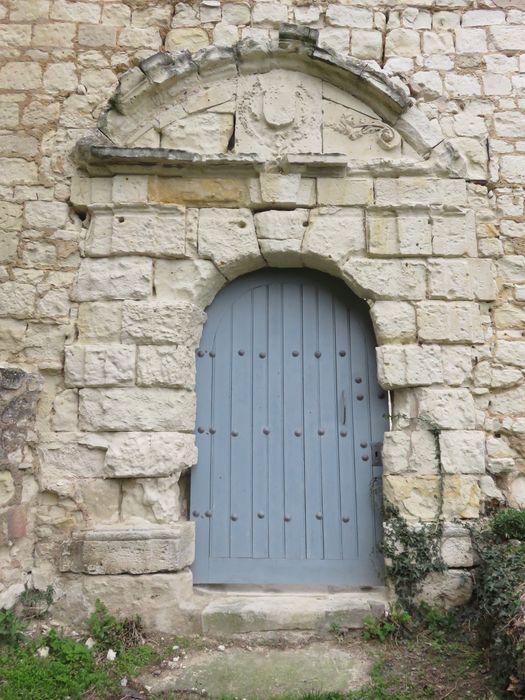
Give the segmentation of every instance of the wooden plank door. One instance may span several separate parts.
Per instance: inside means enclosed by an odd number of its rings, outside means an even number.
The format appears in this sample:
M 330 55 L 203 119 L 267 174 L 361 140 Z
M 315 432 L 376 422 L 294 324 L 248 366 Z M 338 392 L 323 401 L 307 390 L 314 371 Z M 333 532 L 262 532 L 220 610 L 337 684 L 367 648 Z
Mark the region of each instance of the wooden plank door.
M 374 446 L 381 442 L 387 425 L 388 400 L 376 380 L 375 344 L 366 305 L 337 280 L 310 271 L 270 270 L 239 278 L 220 293 L 208 309 L 208 318 L 197 355 L 197 439 L 199 458 L 191 477 L 191 518 L 196 522 L 196 557 L 193 569 L 195 583 L 257 583 L 323 585 L 374 585 L 382 582 L 381 558 L 377 550 L 380 533 L 377 491 L 382 471 L 374 458 Z

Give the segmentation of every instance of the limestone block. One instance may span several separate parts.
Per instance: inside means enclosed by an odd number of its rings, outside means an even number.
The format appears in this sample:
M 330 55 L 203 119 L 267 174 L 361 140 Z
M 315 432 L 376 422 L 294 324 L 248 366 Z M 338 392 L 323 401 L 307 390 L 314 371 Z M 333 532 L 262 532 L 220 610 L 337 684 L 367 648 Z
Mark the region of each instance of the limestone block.
M 383 48 L 382 33 L 379 31 L 369 31 L 365 29 L 353 29 L 351 36 L 351 55 L 357 58 L 371 60 L 380 60 L 382 55 Z
M 113 177 L 112 196 L 112 203 L 117 204 L 145 203 L 148 199 L 148 177 L 144 175 L 118 175 Z M 104 190 L 107 188 L 101 183 Z
M 497 266 L 498 272 L 503 282 L 512 284 L 525 282 L 525 257 L 522 255 L 507 255 L 497 261 Z
M 523 134 L 525 130 L 525 114 L 516 110 L 517 111 L 499 111 L 494 114 L 494 122 L 495 132 L 498 137 L 503 137 L 520 138 Z
M 8 231 L 20 231 L 22 227 L 22 205 L 12 202 L 0 202 L 0 225 L 4 233 Z
M 478 137 L 457 137 L 449 140 L 451 145 L 463 159 L 465 166 L 465 176 L 470 179 L 487 180 L 488 157 L 486 141 Z M 500 79 L 499 84 L 502 84 Z
M 182 119 L 177 119 L 161 129 L 161 148 L 170 148 L 205 154 L 223 153 L 228 150 L 228 145 L 232 136 L 234 126 L 233 115 L 213 112 L 204 112 L 190 115 Z
M 491 411 L 496 414 L 499 414 L 505 416 L 515 416 L 523 413 L 523 407 L 525 404 L 525 385 L 523 385 L 510 389 L 491 394 L 490 405 Z
M 299 189 L 301 181 L 301 174 L 289 174 L 285 175 L 277 173 L 261 173 L 259 177 L 260 184 L 261 198 L 263 202 L 279 205 L 293 205 L 297 203 L 299 198 Z
M 58 393 L 53 403 L 51 418 L 52 429 L 58 432 L 73 431 L 77 430 L 78 410 L 78 394 L 77 390 L 67 389 Z
M 223 19 L 230 24 L 237 25 L 246 25 L 250 23 L 250 9 L 249 5 L 241 2 L 227 2 L 222 7 Z
M 518 26 L 495 26 L 489 28 L 489 35 L 496 49 L 506 52 L 507 51 L 525 51 L 525 28 L 522 26 L 516 25 Z
M 371 178 L 339 178 L 321 177 L 317 179 L 317 200 L 320 205 L 336 205 L 341 206 L 364 205 L 370 205 L 373 201 L 373 182 Z
M 465 260 L 435 259 L 429 262 L 429 294 L 430 298 L 453 299 L 472 299 L 486 301 L 494 300 L 497 294 L 497 290 L 495 281 L 496 273 L 495 267 L 492 261 L 479 259 Z
M 521 329 L 525 328 L 525 309 L 522 305 L 518 305 L 513 303 L 505 303 L 498 306 L 494 309 L 494 322 L 497 329 Z
M 376 337 L 378 344 L 393 343 L 407 343 L 414 342 L 416 338 L 416 313 L 414 308 L 410 303 L 399 301 L 376 301 L 371 308 L 371 316 L 374 327 Z
M 412 206 L 423 205 L 442 205 L 445 201 L 448 206 L 461 206 L 466 204 L 466 184 L 464 180 L 430 178 L 421 176 L 413 177 L 404 176 L 397 178 L 379 178 L 375 180 L 375 203 L 380 206 L 399 206 L 408 205 Z
M 7 471 L 2 471 L 0 474 L 0 507 L 6 506 L 11 500 L 15 494 L 15 488 L 13 478 L 11 473 Z
M 26 202 L 24 208 L 24 217 L 26 225 L 31 228 L 53 228 L 55 229 L 64 226 L 68 217 L 68 207 L 66 203 L 60 202 L 37 201 Z
M 155 267 L 155 275 L 154 284 L 158 298 L 170 299 L 176 302 L 185 302 L 193 304 L 200 308 L 204 308 L 209 305 L 218 292 L 226 282 L 225 277 L 220 273 L 212 262 L 207 260 L 158 260 Z
M 508 491 L 508 499 L 510 507 L 523 509 L 525 506 L 525 477 L 521 475 L 511 481 Z
M 70 345 L 65 348 L 65 380 L 66 386 L 112 386 L 129 384 L 133 383 L 135 372 L 135 360 L 136 350 L 135 346 L 115 345 L 98 346 L 94 345 Z
M 350 7 L 343 5 L 331 5 L 327 8 L 326 17 L 328 25 L 356 28 L 372 29 L 373 25 L 373 13 L 370 9 Z
M 122 503 L 121 508 L 122 518 L 126 521 L 137 523 L 143 522 L 161 524 L 170 524 L 179 520 L 180 514 L 179 477 L 178 475 L 164 478 L 156 478 L 134 479 L 123 482 L 122 489 Z
M 0 69 L 0 89 L 32 90 L 40 87 L 42 82 L 42 69 L 39 64 L 32 62 L 6 62 Z
M 67 595 L 61 597 L 54 606 L 54 614 L 65 623 L 73 625 L 81 625 L 95 606 L 96 598 L 103 600 L 110 610 L 118 611 L 123 616 L 133 617 L 137 612 L 137 601 L 141 601 L 141 617 L 146 629 L 171 634 L 175 628 L 182 634 L 198 631 L 189 622 L 190 616 L 188 612 L 194 600 L 191 571 L 183 571 L 178 573 L 133 575 L 81 576 L 66 576 L 57 583 L 61 590 L 67 591 Z
M 343 277 L 351 287 L 357 291 L 358 295 L 373 299 L 417 300 L 425 298 L 426 292 L 426 268 L 424 264 L 399 260 L 376 260 L 356 257 L 349 260 L 343 267 Z
M 525 156 L 517 155 L 503 155 L 500 160 L 500 169 L 501 177 L 511 183 L 521 184 L 525 183 Z
M 77 325 L 79 336 L 79 342 L 84 343 L 111 343 L 120 341 L 122 307 L 122 303 L 117 301 L 107 302 L 95 302 L 81 303 L 79 307 Z
M 116 435 L 110 442 L 105 461 L 105 472 L 108 477 L 115 478 L 164 477 L 177 475 L 197 462 L 197 451 L 194 438 L 192 434 L 160 432 L 155 433 L 139 432 L 129 432 Z
M 431 521 L 435 519 L 438 513 L 439 495 L 439 477 L 435 475 L 414 475 L 410 473 L 384 475 L 383 483 L 384 499 L 399 508 L 401 514 L 409 521 Z
M 424 580 L 421 593 L 417 597 L 418 601 L 425 602 L 431 605 L 446 609 L 462 606 L 468 603 L 472 596 L 473 588 L 473 583 L 471 574 L 463 569 L 458 570 L 449 569 L 443 572 L 433 572 Z
M 141 299 L 147 297 L 151 293 L 152 273 L 152 261 L 144 258 L 130 256 L 121 258 L 109 259 L 82 259 L 72 294 L 74 301 L 90 301 L 116 299 Z
M 283 240 L 261 239 L 260 244 L 261 254 L 268 265 L 274 267 L 303 267 L 305 262 L 303 254 L 301 251 L 301 241 L 294 239 Z
M 128 301 L 123 304 L 122 321 L 122 340 L 146 344 L 195 344 L 200 336 L 205 316 L 201 310 L 191 304 L 182 302 L 178 303 L 160 302 L 136 302 Z
M 321 208 L 312 211 L 304 237 L 302 249 L 306 265 L 312 260 L 313 266 L 337 264 L 351 254 L 363 254 L 365 247 L 364 214 L 361 209 L 347 208 Z
M 436 474 L 438 470 L 436 437 L 429 431 L 419 430 L 407 432 L 397 430 L 385 433 L 383 447 L 383 466 L 385 474 L 412 472 L 419 474 Z
M 265 2 L 258 5 L 254 6 L 252 16 L 252 21 L 254 25 L 259 25 L 271 27 L 277 27 L 282 23 L 288 22 L 288 10 L 287 6 L 276 2 Z
M 114 213 L 107 211 L 95 212 L 91 221 L 85 248 L 87 255 L 98 256 L 129 254 L 143 254 L 155 257 L 183 257 L 185 253 L 185 208 L 174 206 L 167 206 L 136 211 L 132 209 L 119 208 Z
M 389 390 L 409 386 L 424 386 L 443 382 L 443 370 L 441 354 L 441 347 L 429 345 L 424 346 L 414 345 L 384 345 L 376 349 L 377 358 L 378 380 L 382 387 Z
M 54 436 L 48 441 L 41 441 L 38 445 L 37 450 L 40 461 L 40 470 L 39 479 L 41 487 L 45 490 L 57 490 L 56 484 L 65 479 L 75 480 L 79 479 L 104 477 L 104 458 L 105 452 L 101 446 L 96 446 L 89 443 L 84 443 L 84 438 L 62 432 L 58 437 Z
M 209 39 L 205 30 L 198 27 L 177 27 L 168 32 L 165 42 L 165 47 L 167 51 L 176 51 L 187 50 L 193 53 L 209 45 Z
M 422 212 L 404 212 L 400 213 L 371 211 L 367 213 L 367 229 L 368 251 L 371 255 L 386 256 L 398 255 L 409 256 L 429 255 L 432 251 L 432 239 L 429 215 Z
M 158 388 L 132 388 L 80 389 L 79 414 L 80 429 L 91 431 L 126 431 L 143 430 L 162 431 L 193 430 L 195 418 L 195 395 L 191 392 L 176 389 Z
M 474 374 L 475 384 L 478 386 L 496 388 L 505 388 L 520 383 L 523 379 L 523 375 L 521 370 L 513 367 L 503 368 L 491 365 L 489 361 L 481 361 L 475 366 Z
M 44 74 L 43 83 L 45 88 L 50 91 L 71 91 L 77 89 L 78 81 L 75 64 L 71 63 L 55 63 L 48 66 Z
M 418 336 L 420 340 L 428 342 L 461 343 L 469 342 L 476 343 L 484 342 L 480 311 L 478 304 L 471 302 L 455 302 L 429 301 L 418 303 L 417 311 Z
M 420 55 L 420 33 L 412 29 L 396 28 L 387 33 L 385 49 L 385 57 L 396 56 L 403 56 L 414 57 Z
M 236 177 L 196 177 L 192 178 L 162 177 L 150 176 L 149 195 L 151 201 L 160 203 L 207 207 L 215 205 L 232 207 L 245 206 L 251 203 L 249 187 L 249 179 Z
M 324 27 L 319 30 L 318 44 L 320 48 L 330 50 L 339 55 L 346 55 L 349 50 L 350 31 L 346 28 Z
M 469 212 L 467 215 L 443 214 L 432 214 L 432 234 L 433 250 L 434 254 L 442 256 L 476 256 L 477 252 L 475 221 L 473 214 Z
M 501 340 L 497 340 L 495 357 L 498 362 L 513 365 L 519 367 L 525 367 L 525 342 Z
M 479 476 L 456 474 L 449 474 L 444 477 L 443 490 L 443 517 L 449 520 L 459 519 L 471 519 L 479 517 L 480 500 L 481 494 L 479 483 Z
M 440 432 L 439 438 L 443 470 L 448 473 L 471 474 L 483 474 L 485 471 L 485 435 L 483 431 L 467 430 L 449 430 Z
M 441 389 L 435 388 L 417 389 L 418 409 L 418 416 L 423 425 L 427 424 L 431 427 L 453 430 L 474 428 L 476 418 L 474 400 L 469 390 L 462 388 Z
M 477 561 L 469 532 L 458 526 L 449 526 L 445 531 L 441 547 L 441 555 L 447 567 L 454 568 L 471 568 Z
M 179 346 L 150 346 L 146 345 L 138 347 L 137 366 L 137 384 L 145 386 L 157 386 L 193 388 L 195 383 L 195 355 L 194 350 L 183 345 Z
M 0 316 L 19 318 L 27 318 L 33 316 L 36 293 L 35 287 L 31 284 L 20 283 L 12 281 L 7 281 L 0 284 Z
M 322 119 L 322 98 L 321 79 L 298 72 L 278 69 L 267 73 L 243 75 L 239 78 L 238 99 L 235 134 L 235 150 L 239 153 L 256 153 L 262 157 L 268 158 L 283 153 L 322 153 L 321 127 Z
M 36 310 L 38 316 L 57 319 L 61 317 L 67 317 L 71 307 L 68 290 L 64 289 L 51 289 L 38 300 Z
M 93 575 L 111 575 L 127 573 L 134 574 L 144 574 L 162 571 L 178 571 L 190 565 L 194 558 L 194 523 L 185 522 L 166 528 L 149 528 L 145 529 L 127 528 L 85 531 L 76 535 L 64 546 L 60 564 L 60 570 Z
M 212 260 L 221 272 L 230 279 L 261 266 L 261 258 L 252 215 L 250 211 L 243 209 L 219 209 L 211 208 L 200 210 L 198 229 L 198 245 L 199 255 Z
M 21 184 L 33 185 L 37 183 L 38 178 L 36 164 L 24 160 L 20 158 L 0 158 L 0 184 L 10 186 Z M 22 65 L 28 65 L 26 62 Z
M 491 506 L 495 503 L 501 505 L 505 503 L 506 499 L 502 491 L 497 487 L 493 478 L 486 474 L 480 477 L 480 487 L 482 500 L 485 502 L 491 502 Z
M 302 241 L 309 218 L 309 210 L 305 209 L 295 209 L 290 211 L 272 210 L 256 213 L 254 219 L 256 232 L 259 239 L 283 240 L 292 239 Z
M 470 380 L 472 375 L 473 361 L 473 355 L 471 347 L 451 346 L 443 346 L 441 349 L 442 354 L 445 383 L 452 386 L 458 386 Z

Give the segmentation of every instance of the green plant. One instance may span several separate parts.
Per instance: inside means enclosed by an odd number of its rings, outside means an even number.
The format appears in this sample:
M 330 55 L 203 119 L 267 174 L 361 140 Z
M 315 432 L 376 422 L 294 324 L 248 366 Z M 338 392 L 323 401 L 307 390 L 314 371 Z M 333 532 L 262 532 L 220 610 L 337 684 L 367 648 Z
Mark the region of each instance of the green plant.
M 363 636 L 366 640 L 376 639 L 383 642 L 390 637 L 397 636 L 402 632 L 408 629 L 411 622 L 411 617 L 409 613 L 398 605 L 394 605 L 383 617 L 368 616 L 364 619 Z
M 41 618 L 49 611 L 54 599 L 54 590 L 52 586 L 48 586 L 45 590 L 41 590 L 34 588 L 27 588 L 20 594 L 19 603 L 21 607 L 21 614 L 28 619 Z
M 441 641 L 447 636 L 451 634 L 457 627 L 458 622 L 457 615 L 454 611 L 446 610 L 434 607 L 422 601 L 416 608 L 415 613 L 416 622 L 426 629 L 435 640 Z
M 26 625 L 16 614 L 14 610 L 1 608 L 0 611 L 0 645 L 4 645 L 13 646 L 19 643 L 24 637 Z
M 442 525 L 438 522 L 410 524 L 401 516 L 398 509 L 390 504 L 385 504 L 384 509 L 384 531 L 382 548 L 386 558 L 388 574 L 393 582 L 397 597 L 402 606 L 408 609 L 412 609 L 414 599 L 419 590 L 424 579 L 432 572 L 444 571 L 445 567 L 440 551 L 442 531 Z
M 111 649 L 118 651 L 139 644 L 143 643 L 142 624 L 139 615 L 132 618 L 126 618 L 119 620 L 114 616 L 110 614 L 106 606 L 97 598 L 95 605 L 95 609 L 88 619 L 88 626 L 91 637 L 95 640 L 98 650 L 104 650 Z
M 492 531 L 504 540 L 516 540 L 525 541 L 525 510 L 508 508 L 498 511 L 494 516 L 492 522 Z

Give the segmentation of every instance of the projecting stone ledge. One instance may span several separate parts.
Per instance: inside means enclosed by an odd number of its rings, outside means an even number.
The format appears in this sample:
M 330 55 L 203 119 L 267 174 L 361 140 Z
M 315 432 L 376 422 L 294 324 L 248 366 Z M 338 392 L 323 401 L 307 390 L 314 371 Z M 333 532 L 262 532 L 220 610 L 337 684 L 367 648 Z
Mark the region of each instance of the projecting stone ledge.
M 194 524 L 190 522 L 181 522 L 169 528 L 144 528 L 140 529 L 128 528 L 85 531 L 75 533 L 71 541 L 64 546 L 60 564 L 60 571 L 94 575 L 135 574 L 145 574 L 158 572 L 179 571 L 189 566 L 194 561 Z

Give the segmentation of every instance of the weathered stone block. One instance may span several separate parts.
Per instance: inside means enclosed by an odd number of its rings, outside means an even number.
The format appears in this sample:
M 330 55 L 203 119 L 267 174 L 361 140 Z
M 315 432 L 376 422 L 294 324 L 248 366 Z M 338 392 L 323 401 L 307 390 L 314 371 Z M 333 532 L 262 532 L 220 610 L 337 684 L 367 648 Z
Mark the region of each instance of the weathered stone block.
M 456 474 L 449 474 L 444 477 L 443 490 L 443 517 L 448 520 L 461 519 L 471 519 L 479 517 L 480 501 L 481 493 L 479 483 L 479 476 Z
M 414 475 L 410 473 L 399 474 L 388 474 L 384 476 L 383 483 L 384 498 L 390 503 L 398 507 L 402 515 L 409 521 L 431 521 L 435 519 L 438 513 L 440 488 L 438 475 Z
M 272 210 L 256 213 L 254 219 L 256 232 L 259 239 L 283 240 L 292 239 L 302 241 L 308 224 L 309 214 L 309 210 L 305 209 L 295 209 L 290 211 Z
M 146 346 L 138 347 L 137 368 L 137 384 L 147 386 L 159 386 L 193 388 L 195 383 L 195 353 L 193 349 L 185 346 Z
M 504 364 L 514 365 L 518 367 L 525 367 L 525 342 L 500 340 L 496 343 L 496 360 Z
M 0 316 L 19 318 L 27 318 L 33 316 L 36 297 L 36 288 L 31 284 L 20 283 L 12 281 L 7 281 L 0 284 Z
M 425 298 L 426 292 L 426 266 L 422 263 L 409 262 L 402 260 L 373 260 L 355 257 L 350 259 L 343 267 L 343 275 L 348 284 L 361 296 L 366 298 L 377 299 L 417 300 Z
M 416 315 L 415 308 L 407 302 L 399 301 L 376 301 L 371 308 L 371 316 L 378 344 L 393 343 L 409 343 L 416 341 Z
M 417 430 L 410 432 L 397 431 L 385 432 L 383 447 L 383 465 L 385 474 L 412 472 L 419 474 L 437 474 L 438 470 L 437 450 L 436 439 L 432 432 L 424 430 Z
M 0 507 L 6 506 L 11 500 L 15 494 L 15 490 L 14 481 L 12 475 L 9 471 L 2 471 L 0 474 Z
M 212 260 L 221 272 L 227 277 L 231 279 L 245 272 L 256 269 L 262 265 L 262 261 L 255 231 L 252 213 L 245 209 L 219 209 L 211 208 L 200 210 L 198 229 L 198 249 L 201 256 Z
M 184 302 L 193 304 L 202 309 L 209 305 L 217 293 L 226 283 L 226 279 L 211 261 L 205 260 L 158 260 L 155 267 L 155 273 L 154 284 L 158 298 L 169 299 L 177 303 Z
M 469 381 L 471 379 L 473 366 L 473 351 L 471 347 L 451 346 L 443 346 L 441 349 L 442 354 L 445 383 L 452 386 L 457 386 Z
M 141 299 L 147 297 L 151 293 L 152 275 L 152 260 L 132 256 L 124 258 L 108 259 L 84 259 L 81 263 L 73 291 L 73 298 L 78 301 L 91 301 L 107 299 Z
M 417 311 L 418 336 L 420 340 L 428 342 L 461 343 L 469 342 L 480 343 L 484 341 L 480 312 L 478 304 L 470 302 L 451 302 L 429 301 L 418 303 Z
M 135 346 L 117 345 L 99 346 L 87 345 L 72 345 L 65 348 L 65 381 L 67 386 L 107 386 L 127 384 L 133 383 L 135 372 L 135 362 L 136 350 Z
M 289 174 L 285 175 L 277 173 L 261 173 L 259 177 L 261 197 L 264 203 L 279 205 L 296 205 L 299 199 L 299 191 L 301 180 L 300 174 Z
M 313 267 L 326 265 L 330 267 L 342 260 L 351 253 L 362 254 L 365 248 L 364 215 L 362 209 L 344 208 L 339 209 L 325 208 L 312 211 L 302 246 L 304 260 L 307 265 L 311 261 Z
M 150 302 L 138 302 L 128 301 L 123 304 L 122 319 L 122 336 L 123 340 L 146 344 L 186 344 L 191 345 L 195 344 L 200 336 L 201 330 L 205 317 L 203 311 L 191 304 L 186 303 Z
M 522 385 L 515 388 L 497 392 L 492 394 L 490 401 L 491 412 L 505 416 L 516 416 L 523 413 L 523 407 L 525 404 L 525 385 Z
M 194 558 L 194 525 L 191 521 L 165 528 L 93 530 L 80 533 L 64 546 L 59 570 L 95 575 L 134 574 L 144 574 L 165 571 L 178 571 L 190 565 Z
M 112 439 L 106 454 L 105 469 L 107 476 L 114 478 L 165 477 L 179 474 L 184 470 L 194 465 L 197 460 L 197 451 L 194 438 L 192 434 L 164 432 L 151 433 L 143 432 L 129 432 L 117 435 Z
M 421 593 L 418 595 L 417 600 L 446 609 L 462 606 L 469 602 L 473 591 L 473 583 L 471 574 L 468 571 L 450 569 L 444 572 L 433 572 L 426 578 L 423 584 Z
M 414 345 L 384 345 L 376 349 L 379 383 L 386 389 L 402 388 L 408 386 L 424 386 L 443 382 L 443 367 L 440 347 L 428 345 L 424 346 Z
M 446 256 L 477 256 L 476 232 L 474 214 L 470 212 L 465 215 L 445 214 L 432 213 L 432 239 L 433 251 L 435 255 Z
M 468 530 L 459 525 L 453 525 L 449 524 L 444 529 L 441 551 L 442 558 L 447 566 L 453 568 L 471 568 L 476 562 L 477 558 L 475 554 L 470 533 Z
M 414 255 L 418 256 L 431 254 L 432 249 L 430 220 L 428 214 L 420 212 L 410 212 L 396 213 L 389 211 L 370 211 L 367 215 L 368 252 L 372 255 L 385 256 Z
M 417 390 L 418 406 L 418 416 L 422 423 L 432 427 L 453 430 L 474 428 L 476 417 L 474 400 L 469 390 L 461 388 L 447 389 L 428 388 Z
M 180 520 L 180 504 L 179 475 L 167 477 L 134 479 L 123 482 L 122 487 L 122 493 L 121 512 L 123 520 L 135 523 L 171 524 Z
M 440 432 L 439 438 L 443 469 L 446 473 L 473 474 L 481 474 L 485 472 L 485 433 L 482 431 L 468 430 L 449 430 Z
M 122 308 L 122 303 L 118 301 L 102 302 L 82 303 L 79 306 L 77 325 L 79 336 L 79 342 L 86 343 L 112 343 L 120 341 Z
M 495 280 L 496 273 L 494 264 L 489 260 L 478 259 L 466 260 L 458 260 L 438 259 L 429 261 L 429 296 L 434 298 L 451 299 L 471 299 L 487 301 L 496 299 L 497 291 Z
M 443 179 L 420 177 L 400 177 L 398 178 L 379 178 L 375 180 L 375 201 L 378 206 L 427 205 L 442 205 L 445 201 L 448 206 L 461 206 L 466 204 L 466 185 L 464 180 Z
M 26 225 L 31 228 L 44 229 L 49 228 L 56 229 L 65 225 L 68 215 L 68 208 L 67 203 L 47 201 L 30 201 L 25 203 L 24 210 L 24 217 Z
M 373 182 L 371 178 L 337 178 L 321 177 L 317 179 L 317 200 L 319 205 L 336 205 L 341 206 L 364 205 L 370 205 L 373 201 Z
M 174 389 L 140 388 L 80 389 L 79 416 L 80 429 L 91 431 L 130 431 L 139 430 L 166 431 L 179 430 L 186 431 L 193 430 L 195 419 L 195 396 L 192 392 Z

